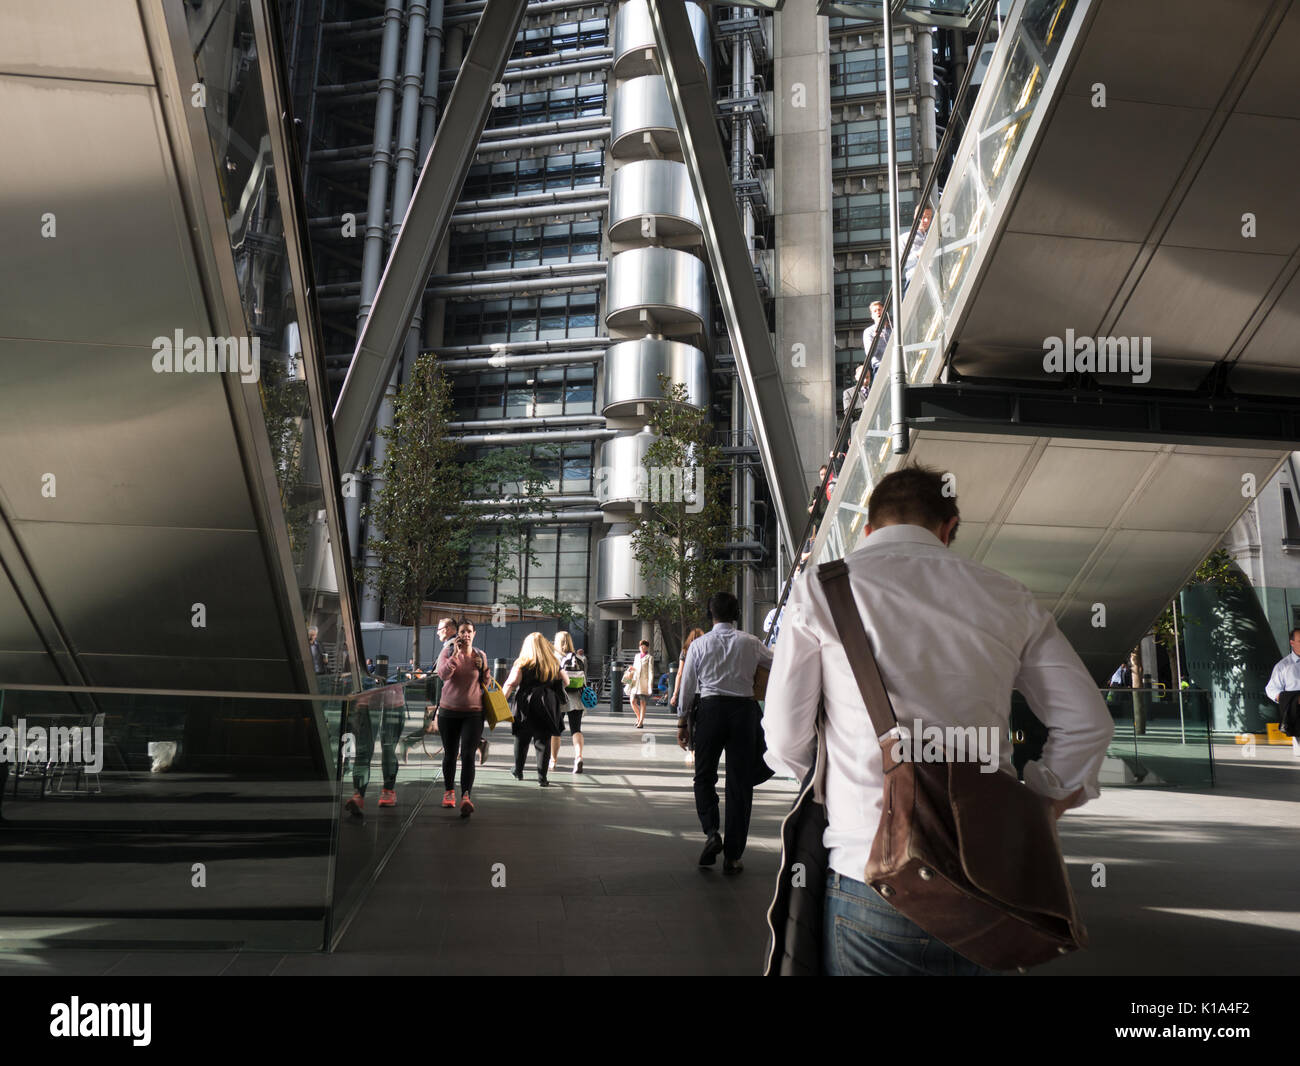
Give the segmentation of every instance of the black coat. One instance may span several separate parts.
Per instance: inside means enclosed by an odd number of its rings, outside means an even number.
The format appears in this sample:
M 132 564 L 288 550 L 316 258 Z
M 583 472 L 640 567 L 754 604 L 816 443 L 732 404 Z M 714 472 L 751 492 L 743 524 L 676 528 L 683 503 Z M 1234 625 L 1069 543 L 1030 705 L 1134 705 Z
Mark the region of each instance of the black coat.
M 768 912 L 769 939 L 764 976 L 823 976 L 823 923 L 824 903 L 830 856 L 823 842 L 827 821 L 824 805 L 816 800 L 814 784 L 817 780 L 823 755 L 820 743 L 814 765 L 806 776 L 793 806 L 781 827 L 781 864 L 774 897 Z

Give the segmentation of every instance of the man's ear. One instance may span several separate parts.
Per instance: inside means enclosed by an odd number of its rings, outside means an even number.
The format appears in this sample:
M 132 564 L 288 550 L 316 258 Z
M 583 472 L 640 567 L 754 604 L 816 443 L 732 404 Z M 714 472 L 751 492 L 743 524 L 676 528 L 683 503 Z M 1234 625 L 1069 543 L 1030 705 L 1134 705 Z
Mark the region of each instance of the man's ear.
M 959 517 L 955 516 L 943 523 L 938 532 L 938 537 L 945 546 L 949 545 L 951 540 L 960 521 Z

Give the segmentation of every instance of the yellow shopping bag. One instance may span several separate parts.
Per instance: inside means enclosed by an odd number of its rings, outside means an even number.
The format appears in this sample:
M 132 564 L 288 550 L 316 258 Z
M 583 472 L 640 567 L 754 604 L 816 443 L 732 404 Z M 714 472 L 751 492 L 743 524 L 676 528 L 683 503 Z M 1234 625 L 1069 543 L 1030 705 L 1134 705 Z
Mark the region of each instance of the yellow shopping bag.
M 489 677 L 487 684 L 484 689 L 482 705 L 484 710 L 486 723 L 491 730 L 498 724 L 512 721 L 513 715 L 509 704 L 500 687 L 494 678 Z

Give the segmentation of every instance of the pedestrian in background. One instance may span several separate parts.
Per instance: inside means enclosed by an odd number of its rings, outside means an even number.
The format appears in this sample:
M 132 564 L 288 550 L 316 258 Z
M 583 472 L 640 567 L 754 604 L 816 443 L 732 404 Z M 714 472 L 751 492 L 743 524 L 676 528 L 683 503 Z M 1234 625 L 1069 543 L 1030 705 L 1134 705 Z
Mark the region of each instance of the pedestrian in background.
M 436 669 L 442 685 L 437 724 L 443 743 L 443 772 L 445 791 L 441 806 L 448 809 L 456 807 L 455 786 L 458 757 L 461 765 L 461 791 L 460 812 L 462 817 L 470 817 L 475 808 L 470 796 L 475 777 L 475 756 L 481 740 L 484 723 L 482 702 L 488 676 L 486 655 L 472 647 L 476 630 L 471 622 L 465 621 L 459 625 L 455 642 L 444 646 Z
M 551 737 L 558 735 L 561 726 L 560 717 L 567 704 L 565 692 L 569 677 L 561 667 L 551 643 L 538 631 L 525 638 L 521 651 L 502 690 L 507 699 L 515 698 L 515 718 L 512 728 L 515 760 L 513 774 L 517 780 L 522 780 L 529 742 L 535 748 L 540 786 L 549 787 L 548 770 Z
M 761 711 L 753 695 L 757 668 L 771 665 L 774 654 L 756 637 L 736 629 L 740 608 L 735 595 L 721 591 L 710 598 L 708 608 L 713 627 L 691 643 L 683 666 L 678 713 L 678 743 L 686 750 L 689 730 L 693 731 L 695 758 L 694 790 L 697 813 L 707 841 L 698 861 L 701 866 L 713 866 L 719 853 L 725 853 L 724 873 L 734 874 L 743 870 L 742 855 L 746 844 L 752 806 L 752 796 L 758 770 Z M 725 836 L 719 832 L 722 826 L 716 788 L 719 760 L 726 753 L 726 791 Z M 700 698 L 693 725 L 688 725 L 692 702 L 697 694 Z

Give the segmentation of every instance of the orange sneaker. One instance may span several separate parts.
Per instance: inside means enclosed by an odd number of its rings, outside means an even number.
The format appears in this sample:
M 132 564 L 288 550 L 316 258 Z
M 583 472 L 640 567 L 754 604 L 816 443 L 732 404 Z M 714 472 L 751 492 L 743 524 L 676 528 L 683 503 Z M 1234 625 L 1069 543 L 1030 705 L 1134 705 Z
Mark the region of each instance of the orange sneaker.
M 474 811 L 474 806 L 471 800 L 468 792 L 462 794 L 460 809 L 460 814 L 462 818 L 468 818 Z
M 345 810 L 354 817 L 363 817 L 364 811 L 364 798 L 359 792 L 354 794 L 345 804 Z
M 449 790 L 444 793 L 441 805 L 444 808 L 454 808 L 456 805 L 454 790 Z
M 395 796 L 395 791 L 391 789 L 382 789 L 378 804 L 379 807 L 395 807 L 396 803 Z

